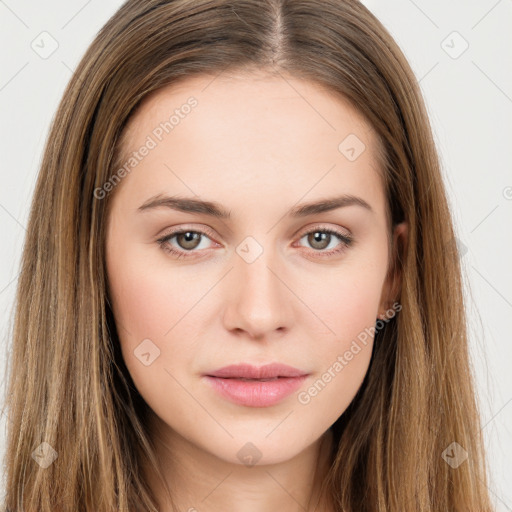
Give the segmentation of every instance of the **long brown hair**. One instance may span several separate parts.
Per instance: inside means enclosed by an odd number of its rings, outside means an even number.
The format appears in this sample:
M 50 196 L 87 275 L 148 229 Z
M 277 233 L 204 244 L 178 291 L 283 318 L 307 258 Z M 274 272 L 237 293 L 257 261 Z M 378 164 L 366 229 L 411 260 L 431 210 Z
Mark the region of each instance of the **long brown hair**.
M 337 510 L 346 512 L 377 511 L 488 511 L 487 471 L 479 425 L 479 413 L 468 354 L 466 316 L 454 230 L 428 117 L 418 84 L 401 50 L 380 22 L 357 0 L 128 0 L 100 31 L 79 64 L 63 96 L 49 134 L 31 208 L 16 297 L 7 405 L 10 419 L 6 458 L 6 492 L 4 511 L 49 512 L 158 511 L 158 506 L 142 471 L 143 463 L 159 467 L 145 424 L 146 405 L 136 390 L 121 356 L 115 323 L 109 304 L 104 251 L 106 222 L 111 193 L 100 200 L 95 193 L 119 171 L 119 143 L 128 119 L 148 94 L 193 75 L 261 69 L 314 81 L 349 100 L 374 127 L 384 150 L 381 164 L 392 225 L 406 219 L 409 226 L 407 246 L 395 252 L 395 265 L 401 270 L 400 313 L 377 332 L 369 370 L 355 400 L 332 427 L 336 435 L 332 464 L 324 485 Z M 455 451 L 469 455 L 458 467 L 446 461 Z

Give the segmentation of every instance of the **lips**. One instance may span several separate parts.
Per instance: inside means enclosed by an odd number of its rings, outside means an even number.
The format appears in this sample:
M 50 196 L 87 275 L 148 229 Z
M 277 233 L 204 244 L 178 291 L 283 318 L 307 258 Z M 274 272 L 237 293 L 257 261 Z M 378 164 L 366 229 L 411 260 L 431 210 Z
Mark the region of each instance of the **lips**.
M 207 373 L 208 376 L 225 378 L 269 380 L 286 377 L 300 377 L 308 374 L 307 373 L 291 366 L 279 363 L 273 363 L 258 367 L 248 364 L 229 365 L 212 372 Z
M 246 364 L 227 366 L 215 371 L 203 375 L 204 380 L 222 397 L 236 404 L 251 407 L 268 407 L 276 404 L 298 389 L 307 377 L 308 374 L 294 367 L 278 363 L 274 363 L 258 367 Z

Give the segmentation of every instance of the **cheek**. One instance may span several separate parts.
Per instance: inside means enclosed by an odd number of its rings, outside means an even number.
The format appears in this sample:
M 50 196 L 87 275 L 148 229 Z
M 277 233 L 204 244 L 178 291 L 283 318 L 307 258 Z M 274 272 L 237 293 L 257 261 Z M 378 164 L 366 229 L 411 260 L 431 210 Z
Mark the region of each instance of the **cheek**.
M 112 271 L 112 300 L 122 355 L 129 373 L 138 391 L 150 407 L 165 414 L 165 410 L 180 410 L 182 400 L 187 404 L 187 397 L 178 383 L 184 381 L 182 373 L 188 371 L 194 360 L 195 343 L 185 338 L 193 332 L 192 314 L 186 315 L 201 297 L 195 293 L 183 293 L 183 283 L 177 283 L 168 269 L 166 273 L 155 267 L 133 264 L 127 259 Z
M 355 342 L 343 347 L 329 359 L 322 372 L 315 376 L 297 395 L 297 401 L 304 417 L 321 418 L 323 431 L 328 428 L 343 414 L 354 398 L 366 375 L 371 357 L 371 341 L 366 344 Z
M 162 379 L 162 371 L 167 367 L 168 351 L 166 347 L 176 334 L 186 328 L 186 315 L 191 306 L 188 294 L 184 294 L 182 283 L 177 283 L 171 269 L 163 270 L 153 263 L 148 261 L 146 245 L 124 244 L 122 238 L 113 236 L 107 251 L 107 267 L 111 302 L 124 361 L 135 383 L 144 396 L 144 390 L 158 389 L 162 386 L 156 386 L 156 380 Z M 183 344 L 184 349 L 174 356 L 185 357 L 187 344 Z
M 107 255 L 107 264 L 113 307 L 116 320 L 125 331 L 124 341 L 130 339 L 132 343 L 140 342 L 145 338 L 155 339 L 160 344 L 172 337 L 176 329 L 181 329 L 188 312 L 204 295 L 205 283 L 193 279 L 193 274 L 187 274 L 178 268 L 173 269 L 157 251 L 161 249 L 148 248 L 146 243 L 126 243 L 124 238 L 113 235 Z
M 366 328 L 375 325 L 379 309 L 385 276 L 385 264 L 376 264 L 375 260 L 361 259 L 359 261 L 342 264 L 336 272 L 330 271 L 325 278 L 306 280 L 301 295 L 309 308 L 315 315 L 317 324 L 327 339 L 331 339 L 334 343 L 328 343 L 326 347 L 329 351 L 340 348 L 340 345 L 355 337 Z
M 357 264 L 344 266 L 335 277 L 328 280 L 321 293 L 308 294 L 309 303 L 321 319 L 323 336 L 319 337 L 314 349 L 318 359 L 318 371 L 311 382 L 297 396 L 298 403 L 322 417 L 327 418 L 330 425 L 344 412 L 356 394 L 366 375 L 370 362 L 378 310 L 385 276 L 385 264 L 376 264 L 377 259 L 360 260 Z
M 324 418 L 326 428 L 333 423 L 346 409 L 354 398 L 364 379 L 368 369 L 372 352 L 375 322 L 375 313 L 379 297 L 375 292 L 369 294 L 365 286 L 353 288 L 346 283 L 331 296 L 332 301 L 323 305 L 324 321 L 334 333 L 323 337 L 319 337 L 315 346 L 315 352 L 317 359 L 317 371 L 308 384 L 296 396 L 301 408 L 319 418 Z
M 187 301 L 185 301 L 181 286 L 172 275 L 159 272 L 154 268 L 141 268 L 137 265 L 129 266 L 124 262 L 111 274 L 112 288 L 112 297 L 115 308 L 116 319 L 131 333 L 135 336 L 153 337 L 157 339 L 163 339 L 164 335 L 169 332 L 186 312 Z

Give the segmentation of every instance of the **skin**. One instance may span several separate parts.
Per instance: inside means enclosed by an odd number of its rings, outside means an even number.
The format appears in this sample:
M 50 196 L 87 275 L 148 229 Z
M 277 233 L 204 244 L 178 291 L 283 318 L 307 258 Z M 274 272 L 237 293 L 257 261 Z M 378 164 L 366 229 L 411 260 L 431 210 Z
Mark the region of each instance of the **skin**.
M 351 403 L 367 372 L 373 343 L 371 336 L 361 350 L 306 405 L 298 401 L 298 394 L 307 390 L 351 347 L 351 343 L 391 306 L 397 281 L 387 275 L 389 238 L 384 185 L 377 171 L 377 136 L 355 109 L 316 84 L 283 76 L 224 73 L 217 77 L 203 75 L 166 88 L 147 98 L 128 125 L 121 145 L 126 155 L 142 146 L 148 134 L 193 95 L 199 103 L 115 188 L 108 220 L 106 254 L 110 296 L 125 362 L 136 386 L 151 409 L 150 428 L 165 475 L 179 510 L 264 512 L 270 510 L 313 511 L 319 499 L 318 485 L 327 471 L 332 440 L 329 428 Z M 299 390 L 272 407 L 246 407 L 223 399 L 200 375 L 242 361 L 258 366 L 271 362 L 287 363 L 310 374 Z M 139 206 L 158 194 L 215 201 L 231 212 L 231 220 L 213 218 L 203 213 L 178 212 L 165 206 L 138 212 Z M 303 218 L 292 218 L 286 214 L 294 206 L 344 194 L 362 197 L 373 211 L 353 205 Z M 190 256 L 178 259 L 170 254 L 156 241 L 173 229 L 212 232 L 190 245 L 178 235 L 166 243 Z M 352 162 L 337 147 L 348 134 L 355 134 L 367 148 Z M 333 235 L 322 244 L 303 234 L 314 228 L 335 229 L 354 238 L 351 247 Z M 235 249 L 250 235 L 264 251 L 250 264 Z M 133 351 L 147 338 L 161 354 L 147 367 Z M 255 466 L 247 466 L 236 453 L 250 441 L 262 455 Z M 154 477 L 150 481 L 164 512 L 173 510 L 161 484 Z M 390 240 L 407 237 L 406 224 L 398 225 Z M 322 501 L 316 510 L 332 510 L 330 503 Z M 338 254 L 323 256 L 330 249 L 341 249 Z

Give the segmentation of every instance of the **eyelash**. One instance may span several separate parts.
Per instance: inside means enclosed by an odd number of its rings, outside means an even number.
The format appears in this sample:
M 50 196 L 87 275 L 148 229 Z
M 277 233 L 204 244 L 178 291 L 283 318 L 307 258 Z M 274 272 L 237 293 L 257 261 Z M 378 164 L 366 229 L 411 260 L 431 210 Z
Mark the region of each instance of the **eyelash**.
M 191 254 L 198 251 L 193 250 L 189 251 L 177 250 L 167 243 L 173 238 L 178 235 L 183 234 L 188 232 L 203 235 L 210 239 L 214 237 L 210 230 L 179 229 L 170 233 L 159 239 L 157 241 L 162 249 L 178 259 L 191 257 L 194 258 Z M 342 243 L 342 247 L 338 249 L 332 249 L 328 251 L 314 250 L 312 251 L 321 255 L 321 257 L 329 257 L 340 253 L 352 245 L 353 241 L 352 237 L 330 228 L 324 228 L 320 226 L 303 233 L 300 237 L 299 240 L 312 233 L 318 232 L 336 236 Z

